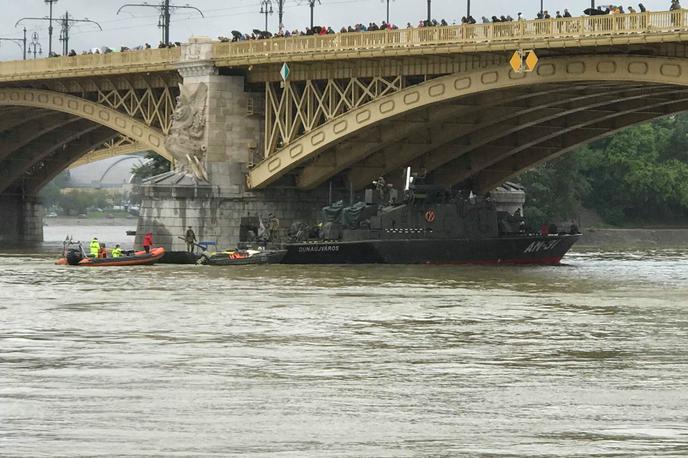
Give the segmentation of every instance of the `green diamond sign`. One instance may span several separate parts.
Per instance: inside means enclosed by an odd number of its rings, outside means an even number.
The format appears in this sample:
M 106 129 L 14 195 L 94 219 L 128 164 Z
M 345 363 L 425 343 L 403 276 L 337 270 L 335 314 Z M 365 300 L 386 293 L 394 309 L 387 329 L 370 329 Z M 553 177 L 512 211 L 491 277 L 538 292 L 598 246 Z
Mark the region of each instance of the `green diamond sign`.
M 280 73 L 282 80 L 286 82 L 288 79 L 290 74 L 290 70 L 288 65 L 285 62 L 281 68 Z

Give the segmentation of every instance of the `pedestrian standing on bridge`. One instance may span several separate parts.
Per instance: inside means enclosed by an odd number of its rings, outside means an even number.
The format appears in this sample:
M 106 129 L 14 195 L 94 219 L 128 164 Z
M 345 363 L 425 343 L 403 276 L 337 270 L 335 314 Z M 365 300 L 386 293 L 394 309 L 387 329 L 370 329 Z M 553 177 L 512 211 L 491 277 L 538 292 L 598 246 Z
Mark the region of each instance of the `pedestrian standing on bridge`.
M 196 236 L 191 226 L 189 226 L 185 234 L 185 239 L 187 246 L 187 251 L 191 253 L 193 253 L 195 248 L 196 240 L 197 242 Z

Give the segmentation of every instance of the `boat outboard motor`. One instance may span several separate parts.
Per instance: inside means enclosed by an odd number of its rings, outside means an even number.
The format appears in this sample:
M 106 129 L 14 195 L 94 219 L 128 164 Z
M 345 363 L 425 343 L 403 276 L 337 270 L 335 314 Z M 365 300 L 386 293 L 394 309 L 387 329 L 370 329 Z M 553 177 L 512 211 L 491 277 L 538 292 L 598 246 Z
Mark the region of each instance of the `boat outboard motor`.
M 78 265 L 83 258 L 83 255 L 81 250 L 77 248 L 70 248 L 67 253 L 66 255 L 66 259 L 69 265 Z

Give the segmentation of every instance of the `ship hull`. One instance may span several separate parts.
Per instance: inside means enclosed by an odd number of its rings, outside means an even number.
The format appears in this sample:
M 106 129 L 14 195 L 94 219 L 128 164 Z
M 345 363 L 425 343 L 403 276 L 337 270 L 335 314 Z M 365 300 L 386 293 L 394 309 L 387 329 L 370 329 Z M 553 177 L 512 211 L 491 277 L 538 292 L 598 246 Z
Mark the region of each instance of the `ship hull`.
M 465 264 L 559 265 L 561 260 L 581 235 L 527 236 L 504 237 L 473 240 L 465 239 L 425 239 L 342 241 L 328 242 L 320 241 L 286 244 L 287 253 L 281 262 L 284 264 Z

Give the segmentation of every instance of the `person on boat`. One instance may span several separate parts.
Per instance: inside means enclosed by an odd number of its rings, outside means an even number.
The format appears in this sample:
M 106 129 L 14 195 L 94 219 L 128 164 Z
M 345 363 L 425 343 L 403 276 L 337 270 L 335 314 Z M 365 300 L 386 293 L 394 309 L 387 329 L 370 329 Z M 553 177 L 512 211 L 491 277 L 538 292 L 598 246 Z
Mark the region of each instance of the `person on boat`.
M 101 243 L 99 247 L 98 258 L 107 258 L 107 251 L 105 243 Z
M 90 251 L 90 256 L 95 258 L 98 257 L 100 249 L 100 244 L 98 241 L 97 237 L 94 237 L 90 243 L 89 247 Z
M 117 245 L 112 249 L 111 253 L 111 257 L 114 258 L 118 258 L 122 256 L 122 249 L 121 249 L 119 244 L 115 244 Z
M 190 225 L 187 230 L 185 235 L 185 239 L 187 246 L 187 251 L 191 253 L 195 252 L 194 251 L 196 240 L 197 242 L 196 236 Z
M 151 232 L 147 232 L 144 236 L 143 242 L 143 246 L 144 250 L 146 253 L 150 253 L 151 248 L 153 244 L 153 239 L 152 234 Z

